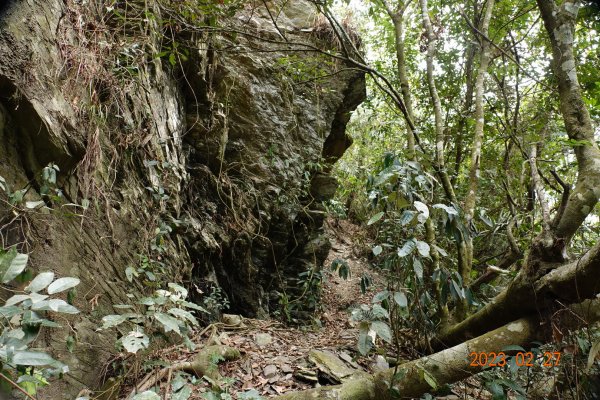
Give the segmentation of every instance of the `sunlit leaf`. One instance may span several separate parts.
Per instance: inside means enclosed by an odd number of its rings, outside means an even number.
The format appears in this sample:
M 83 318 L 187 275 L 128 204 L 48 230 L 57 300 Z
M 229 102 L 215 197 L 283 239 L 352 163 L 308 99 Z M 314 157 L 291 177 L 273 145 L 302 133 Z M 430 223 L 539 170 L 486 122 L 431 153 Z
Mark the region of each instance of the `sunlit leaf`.
M 378 213 L 372 216 L 367 223 L 367 225 L 371 225 L 381 220 L 384 215 L 384 212 L 378 212 Z
M 380 321 L 373 321 L 371 324 L 371 329 L 375 331 L 382 339 L 383 340 L 389 343 L 391 343 L 392 339 L 392 334 L 391 330 L 389 326 L 386 322 Z
M 373 247 L 372 251 L 375 256 L 377 256 L 381 254 L 382 252 L 382 246 L 378 245 L 374 247 Z
M 10 261 L 8 268 L 5 272 L 1 282 L 6 283 L 11 281 L 15 278 L 20 274 L 21 274 L 26 267 L 28 259 L 28 254 L 17 253 Z
M 78 285 L 80 282 L 79 278 L 68 277 L 58 279 L 49 285 L 47 289 L 47 294 L 53 294 L 61 292 L 69 289 Z
M 418 241 L 417 239 L 416 243 L 416 247 L 419 253 L 422 257 L 429 257 L 430 255 L 430 248 L 429 244 L 423 241 Z
M 408 305 L 408 300 L 406 295 L 402 292 L 395 292 L 393 297 L 394 297 L 395 302 L 401 307 L 407 307 Z
M 41 352 L 27 351 L 15 351 L 11 362 L 17 365 L 34 366 L 43 366 L 52 364 L 56 362 L 56 360 L 46 353 Z
M 53 281 L 55 276 L 53 272 L 44 272 L 39 274 L 31 281 L 29 285 L 25 287 L 25 291 L 33 292 L 37 292 L 44 289 Z
M 137 353 L 139 350 L 147 348 L 149 344 L 149 337 L 143 333 L 138 331 L 132 331 L 122 338 L 121 337 L 121 342 L 126 351 L 130 353 Z
M 156 320 L 160 322 L 163 326 L 165 332 L 173 331 L 179 334 L 180 334 L 180 328 L 179 323 L 177 319 L 173 317 L 163 313 L 156 313 L 155 316 Z

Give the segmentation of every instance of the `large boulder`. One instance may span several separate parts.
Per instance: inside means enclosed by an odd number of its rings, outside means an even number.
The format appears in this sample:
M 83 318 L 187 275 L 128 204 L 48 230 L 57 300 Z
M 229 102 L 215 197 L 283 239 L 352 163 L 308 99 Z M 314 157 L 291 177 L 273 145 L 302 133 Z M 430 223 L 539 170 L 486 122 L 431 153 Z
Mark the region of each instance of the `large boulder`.
M 152 284 L 127 279 L 125 268 L 149 261 L 163 281 L 186 281 L 200 303 L 210 286 L 223 288 L 234 311 L 250 316 L 264 316 L 276 309 L 275 291 L 289 290 L 288 281 L 307 269 L 320 267 L 330 246 L 323 233 L 321 201 L 332 197 L 336 185 L 326 171 L 352 142 L 344 132 L 351 113 L 365 97 L 364 75 L 315 51 L 300 51 L 310 46 L 331 50 L 336 43 L 325 43 L 310 32 L 317 13 L 308 1 L 268 2 L 271 12 L 262 7 L 223 11 L 215 30 L 183 24 L 166 33 L 157 23 L 165 7 L 152 8 L 158 18 L 145 20 L 133 1 L 124 3 L 132 22 L 118 20 L 115 9 L 93 2 L 32 0 L 6 3 L 0 19 L 0 173 L 11 191 L 27 188 L 24 201 L 44 199 L 54 208 L 47 214 L 20 209 L 17 216 L 4 200 L 0 209 L 3 247 L 15 245 L 28 254 L 35 269 L 53 270 L 60 276 L 77 276 L 82 280 L 75 303 L 83 313 L 67 322 L 71 329 L 55 330 L 37 343 L 71 366 L 71 373 L 45 396 L 77 392 L 82 386 L 97 387 L 109 370 L 103 369 L 114 353 L 114 332 L 96 332 L 101 317 L 114 312 L 113 307 L 153 290 Z M 60 168 L 57 185 L 65 197 L 62 202 L 42 197 L 41 169 L 52 162 Z M 71 354 L 64 345 L 67 334 L 77 336 L 77 350 Z

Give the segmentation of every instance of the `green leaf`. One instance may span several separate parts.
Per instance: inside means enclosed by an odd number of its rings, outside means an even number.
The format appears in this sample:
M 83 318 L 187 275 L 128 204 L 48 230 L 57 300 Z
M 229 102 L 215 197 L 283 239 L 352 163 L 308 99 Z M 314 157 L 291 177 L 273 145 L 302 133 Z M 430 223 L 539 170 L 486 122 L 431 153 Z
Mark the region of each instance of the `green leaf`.
M 430 255 L 430 248 L 429 244 L 423 241 L 416 240 L 416 247 L 419 253 L 422 257 L 429 257 Z
M 190 397 L 192 393 L 192 389 L 190 385 L 186 385 L 178 391 L 173 393 L 170 398 L 172 400 L 186 400 Z M 240 398 L 238 395 L 238 399 Z
M 156 313 L 155 316 L 156 320 L 160 322 L 163 326 L 165 332 L 174 331 L 179 334 L 181 334 L 178 320 L 173 317 L 163 313 Z
M 494 226 L 494 224 L 492 220 L 488 217 L 485 211 L 486 210 L 480 210 L 480 218 L 487 226 L 492 227 Z
M 413 269 L 418 279 L 423 279 L 423 266 L 421 262 L 418 258 L 414 257 L 413 260 Z
M 178 293 L 184 298 L 186 298 L 188 294 L 188 290 L 183 287 L 175 283 L 171 283 L 168 283 L 168 287 L 174 290 Z
M 594 344 L 590 350 L 589 355 L 588 353 L 587 370 L 589 371 L 593 365 L 597 357 L 600 352 L 600 341 L 599 341 Z
M 369 331 L 369 322 L 364 321 L 360 323 L 358 343 L 358 351 L 363 355 L 367 355 L 373 346 L 372 338 L 368 335 Z
M 134 276 L 137 277 L 138 275 L 137 271 L 131 266 L 128 266 L 125 271 L 126 277 L 129 282 L 132 282 Z
M 428 206 L 426 204 L 419 201 L 415 201 L 414 204 L 415 208 L 419 211 L 420 215 L 419 217 L 423 216 L 423 220 L 419 219 L 422 223 L 426 221 L 429 217 L 429 215 L 430 215 Z
M 28 286 L 25 287 L 24 291 L 34 292 L 38 292 L 44 289 L 53 281 L 55 276 L 53 272 L 44 272 L 39 274 L 30 282 Z
M 377 293 L 373 296 L 372 303 L 376 303 L 381 302 L 387 299 L 389 295 L 389 292 L 386 290 L 384 290 Z
M 135 354 L 139 350 L 147 348 L 149 344 L 149 337 L 142 332 L 136 331 L 131 331 L 125 336 L 121 338 L 121 342 L 123 346 L 127 352 Z
M 423 369 L 421 369 L 422 373 L 424 379 L 433 390 L 437 389 L 438 385 L 438 384 L 434 376 L 430 374 L 427 370 Z
M 14 192 L 9 196 L 10 202 L 12 204 L 17 204 L 21 203 L 26 192 L 26 189 L 20 189 L 22 190 L 17 190 Z
M 392 333 L 390 328 L 386 322 L 380 321 L 373 321 L 371 324 L 371 329 L 375 331 L 382 339 L 388 343 L 391 343 L 392 339 Z
M 126 316 L 122 315 L 107 315 L 102 318 L 102 329 L 106 329 L 117 326 L 126 321 L 127 320 Z
M 47 287 L 47 294 L 53 294 L 61 292 L 69 289 L 78 285 L 81 281 L 77 278 L 69 277 L 64 277 L 66 278 L 61 278 L 55 281 Z
M 187 383 L 187 379 L 183 377 L 188 375 L 185 373 L 177 373 L 171 383 L 171 388 L 173 392 L 176 392 L 182 389 Z
M 8 299 L 5 304 L 5 306 L 12 306 L 20 303 L 26 300 L 30 300 L 32 298 L 28 295 L 14 295 Z
M 167 311 L 174 316 L 182 320 L 186 320 L 193 324 L 194 325 L 198 325 L 198 323 L 196 319 L 190 312 L 183 310 L 179 308 L 172 308 Z
M 407 307 L 408 305 L 408 300 L 406 295 L 402 292 L 395 292 L 393 297 L 394 297 L 395 302 L 401 307 Z
M 61 299 L 51 299 L 53 300 L 49 300 L 49 306 L 50 310 L 61 313 L 70 314 L 75 314 L 79 313 L 79 310 L 75 307 L 69 304 L 65 301 Z
M 389 314 L 388 311 L 379 304 L 374 304 L 372 307 L 372 311 L 374 318 L 385 319 L 389 318 Z
M 433 243 L 433 247 L 437 250 L 440 255 L 444 257 L 448 257 L 448 253 L 442 248 L 434 244 Z
M 490 381 L 485 384 L 485 385 L 488 390 L 492 395 L 492 400 L 497 400 L 506 399 L 506 398 L 503 387 L 497 382 L 495 381 Z
M 241 400 L 263 400 L 258 391 L 254 389 L 251 389 L 243 393 L 239 393 L 238 395 L 238 399 Z
M 382 246 L 378 245 L 376 246 L 372 249 L 373 254 L 376 256 L 377 256 L 382 253 Z
M 384 215 L 384 212 L 379 212 L 371 217 L 367 223 L 367 225 L 371 225 L 381 220 Z
M 413 253 L 412 252 L 416 246 L 415 242 L 412 238 L 404 243 L 403 247 L 398 249 L 397 254 L 400 257 L 405 257 L 411 253 Z
M 154 298 L 150 297 L 144 297 L 138 301 L 139 304 L 149 306 L 156 304 L 156 302 Z
M 413 220 L 415 215 L 416 215 L 416 212 L 411 210 L 407 210 L 402 213 L 402 214 L 399 221 L 400 225 L 403 226 L 410 224 Z
M 161 397 L 153 391 L 149 390 L 142 393 L 136 394 L 133 398 L 132 396 L 131 400 L 161 400 Z
M 449 215 L 458 215 L 458 211 L 452 206 L 448 206 L 444 204 L 437 204 L 433 205 L 433 208 L 442 209 Z
M 29 209 L 35 209 L 44 205 L 45 205 L 45 202 L 42 200 L 38 201 L 28 201 L 25 203 L 25 207 Z
M 52 364 L 56 362 L 56 360 L 46 353 L 41 352 L 27 351 L 15 351 L 11 362 L 17 365 L 34 366 L 43 366 Z
M 453 279 L 451 281 L 451 288 L 454 289 L 456 296 L 457 296 L 462 299 L 466 298 L 465 297 L 465 294 L 463 289 L 462 286 Z
M 181 306 L 183 306 L 187 308 L 192 309 L 206 313 L 209 313 L 206 309 L 194 303 L 185 301 L 183 301 L 178 304 Z
M 22 312 L 22 307 L 14 306 L 5 306 L 7 305 L 0 307 L 0 317 L 5 318 L 9 318 Z
M 366 274 L 363 274 L 360 281 L 360 288 L 362 293 L 365 294 L 367 290 L 371 285 L 372 284 L 372 280 L 370 276 Z
M 25 269 L 28 259 L 28 254 L 17 253 L 11 261 L 8 268 L 4 274 L 2 281 L 3 283 L 7 283 L 11 281 L 19 275 Z

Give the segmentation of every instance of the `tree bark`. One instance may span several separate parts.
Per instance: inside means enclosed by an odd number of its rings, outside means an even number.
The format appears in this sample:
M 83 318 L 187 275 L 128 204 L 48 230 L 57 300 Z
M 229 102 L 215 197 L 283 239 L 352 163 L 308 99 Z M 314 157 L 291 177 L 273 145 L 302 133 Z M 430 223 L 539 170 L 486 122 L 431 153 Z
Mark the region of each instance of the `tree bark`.
M 395 47 L 397 63 L 397 76 L 401 87 L 400 91 L 404 102 L 407 114 L 411 121 L 414 121 L 414 114 L 409 82 L 406 67 L 405 45 L 404 36 L 404 14 L 411 0 L 409 0 L 404 3 L 400 0 L 394 10 L 386 0 L 381 0 L 384 7 L 393 24 L 394 29 Z M 414 161 L 416 159 L 415 144 L 415 136 L 412 127 L 407 122 L 406 126 L 407 132 L 407 159 Z

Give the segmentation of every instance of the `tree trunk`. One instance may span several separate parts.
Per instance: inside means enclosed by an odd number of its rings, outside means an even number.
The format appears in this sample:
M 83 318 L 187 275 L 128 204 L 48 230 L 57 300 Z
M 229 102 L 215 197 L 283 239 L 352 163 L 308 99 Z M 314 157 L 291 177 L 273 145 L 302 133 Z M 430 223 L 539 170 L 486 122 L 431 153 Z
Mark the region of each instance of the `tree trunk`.
M 475 128 L 471 156 L 468 191 L 465 201 L 464 209 L 466 221 L 468 225 L 472 223 L 477 197 L 477 193 L 480 176 L 480 167 L 481 151 L 484 135 L 485 120 L 483 95 L 485 88 L 485 81 L 490 60 L 490 42 L 486 40 L 483 36 L 487 37 L 494 4 L 494 0 L 488 0 L 486 5 L 485 12 L 481 25 L 480 30 L 482 34 L 480 38 L 481 42 L 480 58 L 475 87 Z M 459 266 L 459 271 L 465 286 L 469 285 L 473 254 L 473 244 L 472 237 L 470 236 L 465 239 L 466 253 Z M 463 309 L 462 316 L 466 315 Z
M 574 0 L 567 0 L 559 7 L 554 0 L 536 0 L 551 42 L 553 57 L 553 69 L 558 81 L 560 107 L 568 137 L 581 142 L 573 147 L 578 163 L 578 179 L 573 192 L 559 221 L 555 221 L 556 228 L 554 233 L 557 239 L 555 243 L 564 248 L 573 235 L 587 216 L 594 208 L 600 197 L 600 151 L 594 137 L 594 132 L 589 114 L 584 101 L 578 81 L 573 46 L 575 23 L 579 6 L 578 2 Z
M 397 63 L 397 75 L 401 88 L 401 94 L 405 105 L 408 118 L 414 122 L 414 116 L 413 107 L 408 76 L 406 69 L 405 43 L 404 38 L 404 13 L 410 2 L 403 4 L 399 1 L 395 11 L 386 0 L 381 0 L 384 7 L 393 24 L 394 29 L 395 47 Z M 407 122 L 406 126 L 407 132 L 407 150 L 406 155 L 407 159 L 414 161 L 416 159 L 415 146 L 415 139 L 414 132 L 411 126 Z

